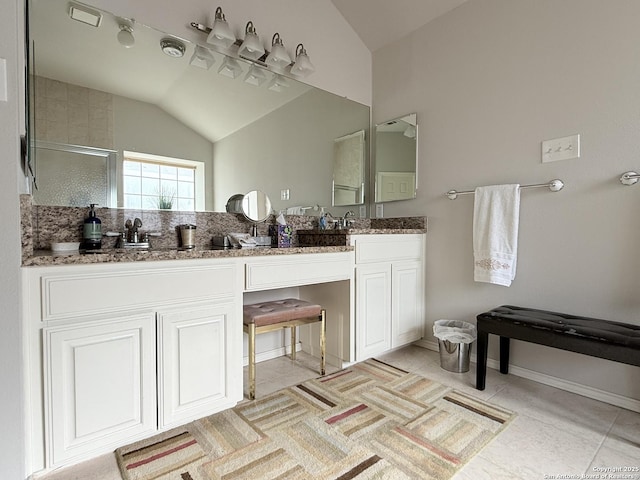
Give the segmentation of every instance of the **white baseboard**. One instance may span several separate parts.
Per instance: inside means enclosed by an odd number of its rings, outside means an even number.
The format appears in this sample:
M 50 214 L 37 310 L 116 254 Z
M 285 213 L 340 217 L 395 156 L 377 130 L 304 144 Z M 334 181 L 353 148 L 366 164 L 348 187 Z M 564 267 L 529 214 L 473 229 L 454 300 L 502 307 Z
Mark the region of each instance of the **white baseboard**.
M 635 399 L 574 382 L 510 364 L 508 373 L 531 380 L 566 391 L 577 394 L 623 408 L 640 413 L 640 400 Z M 434 351 L 439 351 L 438 343 L 434 342 L 422 340 L 414 344 Z M 498 370 L 500 366 L 498 360 L 487 358 L 487 367 Z M 476 364 L 476 353 L 472 349 L 471 358 L 471 362 Z
M 287 349 L 284 346 L 270 350 L 264 352 L 256 353 L 256 363 L 258 363 L 290 354 L 290 349 L 287 345 Z M 243 356 L 243 366 L 248 366 L 248 356 Z M 301 351 L 301 346 L 299 342 L 296 346 L 296 352 Z

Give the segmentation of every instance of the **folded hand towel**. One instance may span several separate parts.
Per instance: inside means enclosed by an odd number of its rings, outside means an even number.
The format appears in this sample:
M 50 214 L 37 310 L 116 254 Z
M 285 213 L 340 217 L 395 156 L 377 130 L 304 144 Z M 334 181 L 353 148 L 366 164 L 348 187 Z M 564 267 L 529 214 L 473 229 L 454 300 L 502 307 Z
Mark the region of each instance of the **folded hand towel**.
M 520 194 L 520 187 L 516 184 L 481 187 L 476 188 L 475 193 L 473 228 L 474 269 L 474 280 L 480 282 L 486 282 L 509 287 L 516 273 Z
M 254 237 L 247 233 L 230 233 L 229 235 L 232 245 L 237 248 L 251 248 L 256 247 L 257 243 Z

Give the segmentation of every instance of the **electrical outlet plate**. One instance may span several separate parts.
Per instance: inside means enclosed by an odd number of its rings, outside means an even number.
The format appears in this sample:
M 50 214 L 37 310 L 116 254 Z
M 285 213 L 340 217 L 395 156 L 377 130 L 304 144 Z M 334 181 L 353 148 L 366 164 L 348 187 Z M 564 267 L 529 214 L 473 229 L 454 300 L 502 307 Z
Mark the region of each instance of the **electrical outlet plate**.
M 550 140 L 546 140 L 542 142 L 542 163 L 571 159 L 580 157 L 580 135 L 578 134 Z
M 366 218 L 366 206 L 363 205 L 359 207 L 359 217 L 362 218 Z
M 376 204 L 376 218 L 383 218 L 383 204 Z

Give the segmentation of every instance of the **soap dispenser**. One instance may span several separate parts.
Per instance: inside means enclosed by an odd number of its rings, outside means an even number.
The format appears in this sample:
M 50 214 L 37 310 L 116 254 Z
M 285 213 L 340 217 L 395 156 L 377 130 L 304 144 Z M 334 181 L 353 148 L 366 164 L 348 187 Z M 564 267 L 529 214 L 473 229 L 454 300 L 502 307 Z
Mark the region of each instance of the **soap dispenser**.
M 102 233 L 101 230 L 101 220 L 95 215 L 95 206 L 98 204 L 90 204 L 89 216 L 84 220 L 83 231 L 83 248 L 89 250 L 101 248 Z

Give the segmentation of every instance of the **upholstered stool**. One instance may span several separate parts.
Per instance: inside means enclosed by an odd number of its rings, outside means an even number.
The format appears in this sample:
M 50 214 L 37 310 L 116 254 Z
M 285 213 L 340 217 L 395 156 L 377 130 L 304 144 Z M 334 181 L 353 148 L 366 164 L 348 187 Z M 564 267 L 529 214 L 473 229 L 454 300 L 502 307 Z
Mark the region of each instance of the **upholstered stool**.
M 320 342 L 321 359 L 320 364 L 320 374 L 325 375 L 325 310 L 319 305 L 296 299 L 291 298 L 283 300 L 270 301 L 254 304 L 245 305 L 243 315 L 243 329 L 248 335 L 249 399 L 255 399 L 255 335 L 288 327 L 291 331 L 291 359 L 295 361 L 296 347 L 296 326 L 317 322 L 321 323 Z

